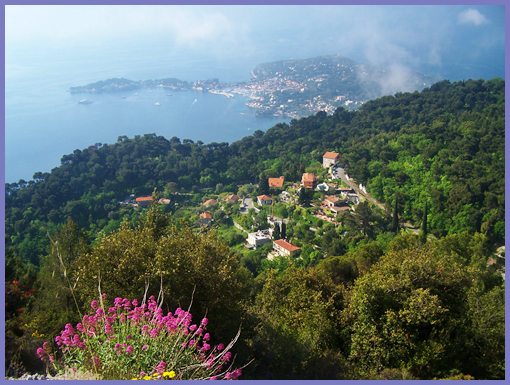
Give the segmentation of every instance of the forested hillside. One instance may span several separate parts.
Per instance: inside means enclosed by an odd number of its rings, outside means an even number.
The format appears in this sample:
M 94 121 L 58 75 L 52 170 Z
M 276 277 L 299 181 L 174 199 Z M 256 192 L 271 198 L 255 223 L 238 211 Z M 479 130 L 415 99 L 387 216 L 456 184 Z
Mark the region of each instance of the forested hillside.
M 471 80 L 457 83 L 440 82 L 422 91 L 377 99 L 352 112 L 340 108 L 332 115 L 322 113 L 276 126 L 233 143 L 205 143 L 148 135 L 132 138 L 120 137 L 116 144 L 92 146 L 62 157 L 62 164 L 49 173 L 36 173 L 33 180 L 6 185 L 7 346 L 11 359 L 7 366 L 12 372 L 20 362 L 31 370 L 27 349 L 42 335 L 51 338 L 67 322 L 80 320 L 75 306 L 86 306 L 97 293 L 96 283 L 99 275 L 109 296 L 142 296 L 146 282 L 156 292 L 162 283 L 167 307 L 186 306 L 194 290 L 193 314 L 207 313 L 218 322 L 210 327 L 220 339 L 230 339 L 242 324 L 243 333 L 237 349 L 239 360 L 255 360 L 245 371 L 248 379 L 326 379 L 501 378 L 504 374 L 504 286 L 501 262 L 495 263 L 494 251 L 504 243 L 504 81 Z M 186 218 L 192 209 L 182 208 L 185 197 L 198 208 L 210 194 L 242 193 L 258 182 L 259 194 L 269 187 L 260 182 L 282 174 L 288 182 L 300 182 L 302 173 L 314 167 L 320 175 L 323 152 L 337 150 L 346 171 L 387 207 L 383 211 L 362 202 L 337 225 L 310 218 L 313 208 L 303 202 L 276 207 L 289 222 L 287 231 L 302 247 L 302 257 L 268 260 L 258 251 L 245 255 L 231 230 L 238 207 L 225 205 L 213 218 L 218 227 L 209 231 Z M 172 205 L 133 210 L 119 203 L 131 194 L 172 197 Z M 420 236 L 399 229 L 399 223 L 408 222 L 422 228 Z M 253 219 L 265 223 L 266 210 Z M 261 229 L 261 223 L 250 223 L 252 229 Z
M 122 137 L 113 145 L 92 146 L 62 157 L 62 164 L 50 173 L 36 173 L 33 180 L 6 184 L 6 222 L 7 248 L 13 248 L 22 257 L 35 263 L 45 244 L 36 241 L 45 234 L 47 223 L 63 223 L 69 215 L 82 226 L 87 227 L 96 222 L 103 227 L 120 199 L 130 193 L 149 194 L 154 190 L 195 191 L 205 188 L 217 188 L 229 190 L 245 182 L 255 182 L 260 174 L 284 175 L 288 180 L 298 180 L 311 159 L 319 159 L 325 149 L 336 148 L 343 154 L 349 173 L 368 188 L 376 197 L 392 206 L 397 193 L 404 218 L 420 222 L 426 202 L 429 209 L 431 230 L 439 235 L 467 230 L 487 233 L 494 244 L 502 244 L 504 239 L 504 84 L 501 80 L 481 81 L 441 82 L 422 92 L 399 94 L 369 102 L 355 113 L 339 109 L 331 117 L 323 113 L 276 126 L 264 133 L 260 131 L 233 144 L 221 143 L 206 144 L 175 138 L 167 139 L 151 134 L 133 138 Z

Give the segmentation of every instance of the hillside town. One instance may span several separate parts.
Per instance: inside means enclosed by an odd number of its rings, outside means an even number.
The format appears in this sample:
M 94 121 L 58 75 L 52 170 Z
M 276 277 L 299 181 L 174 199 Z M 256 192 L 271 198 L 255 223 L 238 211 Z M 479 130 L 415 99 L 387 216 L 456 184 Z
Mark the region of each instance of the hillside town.
M 311 247 L 320 258 L 320 246 L 311 242 L 309 234 L 316 234 L 330 227 L 337 228 L 343 226 L 347 218 L 355 216 L 357 207 L 361 202 L 368 201 L 383 209 L 383 205 L 370 196 L 363 185 L 357 184 L 345 171 L 341 153 L 327 150 L 322 156 L 321 163 L 317 162 L 313 171 L 309 170 L 303 173 L 300 181 L 287 181 L 283 175 L 268 176 L 257 184 L 240 185 L 237 192 L 229 192 L 197 194 L 185 193 L 162 194 L 154 191 L 152 195 L 142 196 L 130 195 L 119 204 L 138 209 L 143 209 L 155 204 L 165 206 L 177 216 L 191 218 L 197 229 L 214 229 L 227 240 L 230 246 L 235 248 L 243 254 L 256 253 L 269 261 L 273 261 L 280 257 L 301 258 L 303 247 L 309 254 Z

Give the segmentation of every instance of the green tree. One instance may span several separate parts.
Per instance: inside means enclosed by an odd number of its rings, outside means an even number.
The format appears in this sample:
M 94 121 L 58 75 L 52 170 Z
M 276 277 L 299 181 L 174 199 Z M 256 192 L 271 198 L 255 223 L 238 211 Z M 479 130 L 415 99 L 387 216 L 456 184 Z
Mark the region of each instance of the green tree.
M 420 239 L 421 243 L 425 243 L 427 239 L 428 231 L 427 222 L 428 210 L 428 206 L 426 202 L 425 205 L 422 222 L 421 225 Z
M 350 359 L 360 376 L 372 378 L 386 368 L 406 369 L 414 377 L 423 378 L 446 377 L 454 368 L 465 374 L 479 375 L 483 373 L 483 378 L 493 378 L 488 366 L 496 367 L 503 361 L 480 363 L 484 370 L 472 366 L 468 357 L 477 357 L 478 344 L 473 336 L 473 320 L 469 292 L 481 283 L 481 270 L 466 269 L 458 256 L 428 243 L 426 247 L 400 248 L 389 251 L 369 272 L 356 281 L 348 308 L 345 313 L 351 335 Z M 490 325 L 496 336 L 494 342 L 502 340 L 497 327 L 501 317 Z M 502 360 L 501 350 L 491 356 Z M 500 302 L 494 301 L 492 306 L 497 307 Z
M 399 218 L 399 196 L 400 195 L 396 194 L 394 199 L 394 203 L 392 221 L 392 230 L 395 234 L 399 232 L 400 225 Z
M 259 179 L 258 186 L 258 190 L 259 194 L 269 194 L 269 186 L 268 179 L 264 174 L 260 174 Z
M 320 278 L 313 269 L 301 269 L 290 266 L 280 276 L 274 271 L 268 272 L 263 288 L 250 310 L 255 322 L 254 332 L 251 337 L 256 355 L 256 371 L 262 373 L 262 378 L 287 379 L 316 379 L 320 378 L 339 379 L 345 375 L 345 361 L 336 347 L 338 336 L 337 320 L 339 315 L 336 305 L 341 304 L 342 292 L 325 277 Z

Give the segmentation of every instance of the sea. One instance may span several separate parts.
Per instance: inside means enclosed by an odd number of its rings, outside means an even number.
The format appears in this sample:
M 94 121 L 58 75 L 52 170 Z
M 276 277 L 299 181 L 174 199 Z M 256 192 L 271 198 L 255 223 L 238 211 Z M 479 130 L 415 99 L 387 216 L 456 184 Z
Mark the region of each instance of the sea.
M 124 77 L 134 80 L 140 80 L 173 77 L 189 81 L 218 78 L 222 81 L 249 81 L 251 69 L 258 63 L 254 57 L 209 57 L 179 50 L 168 51 L 153 49 L 145 51 L 138 44 L 138 50 L 116 50 L 112 47 L 92 47 L 72 53 L 34 47 L 14 47 L 6 54 L 5 181 L 30 180 L 35 172 L 47 172 L 60 165 L 61 156 L 97 143 L 115 143 L 118 137 L 125 135 L 129 137 L 152 133 L 168 138 L 175 137 L 205 142 L 231 142 L 251 134 L 257 130 L 266 130 L 278 123 L 289 120 L 281 117 L 262 117 L 246 106 L 246 98 L 239 96 L 230 98 L 220 95 L 190 91 L 172 91 L 157 89 L 145 89 L 134 92 L 90 95 L 86 94 L 72 95 L 69 91 L 70 87 L 115 77 Z M 79 104 L 82 99 L 91 100 L 91 104 Z

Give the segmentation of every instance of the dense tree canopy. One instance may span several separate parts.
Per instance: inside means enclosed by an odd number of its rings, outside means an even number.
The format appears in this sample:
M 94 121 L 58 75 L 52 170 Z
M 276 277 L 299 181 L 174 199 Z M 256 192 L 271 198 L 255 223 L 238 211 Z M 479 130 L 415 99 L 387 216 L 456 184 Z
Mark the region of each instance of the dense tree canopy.
M 399 94 L 368 102 L 357 111 L 336 110 L 332 115 L 321 113 L 258 132 L 231 144 L 198 142 L 155 136 L 119 137 L 116 144 L 92 146 L 62 157 L 62 164 L 48 173 L 36 173 L 33 180 L 6 184 L 6 274 L 8 355 L 14 358 L 15 342 L 39 338 L 41 333 L 50 336 L 67 322 L 79 319 L 79 310 L 98 294 L 98 287 L 110 296 L 142 297 L 148 284 L 149 294 L 156 294 L 162 286 L 166 308 L 189 305 L 193 294 L 192 312 L 215 320 L 210 326 L 221 339 L 228 339 L 244 328 L 237 352 L 246 361 L 254 357 L 256 362 L 245 370 L 247 378 L 309 379 L 418 378 L 502 378 L 504 374 L 504 283 L 501 278 L 502 259 L 493 253 L 504 241 L 504 81 L 469 80 L 455 83 L 441 82 L 421 92 Z M 214 210 L 213 221 L 229 225 L 222 233 L 189 224 L 205 209 L 202 204 L 209 194 L 234 193 L 251 197 L 268 190 L 267 177 L 284 175 L 286 182 L 298 182 L 303 172 L 325 173 L 319 162 L 325 150 L 340 152 L 343 168 L 387 206 L 385 211 L 362 201 L 353 211 L 340 214 L 336 225 L 310 215 L 317 200 L 303 190 L 300 205 L 277 203 L 270 212 L 288 220 L 276 234 L 295 241 L 301 248 L 300 257 L 266 259 L 271 243 L 243 254 L 244 233 L 233 226 L 234 210 L 222 201 L 222 209 Z M 170 196 L 177 206 L 187 199 L 192 207 L 179 212 L 164 204 L 147 210 L 119 204 L 131 195 Z M 252 230 L 268 228 L 269 207 L 255 214 L 253 207 L 237 217 L 240 226 Z M 419 235 L 404 233 L 408 221 L 421 228 Z

